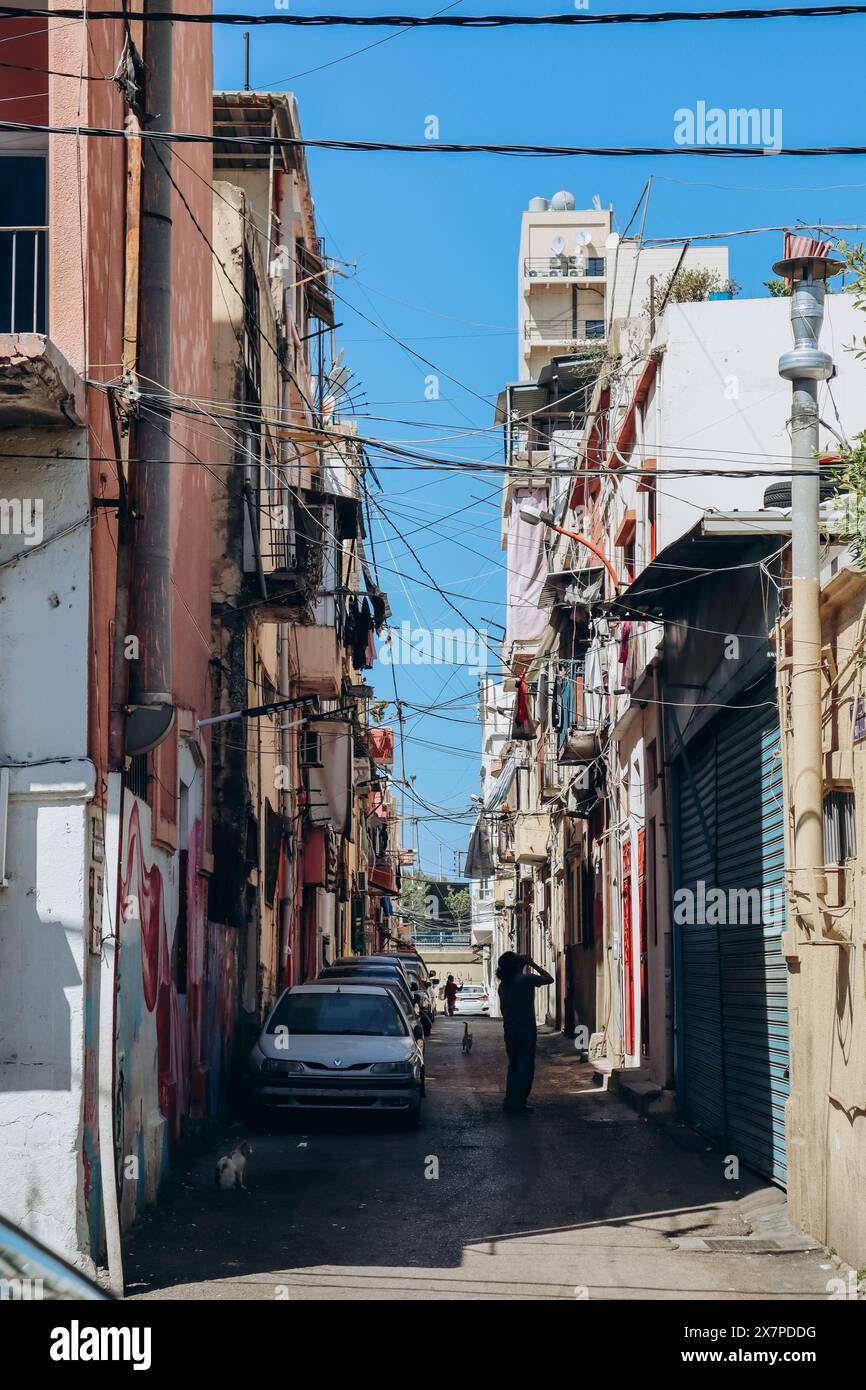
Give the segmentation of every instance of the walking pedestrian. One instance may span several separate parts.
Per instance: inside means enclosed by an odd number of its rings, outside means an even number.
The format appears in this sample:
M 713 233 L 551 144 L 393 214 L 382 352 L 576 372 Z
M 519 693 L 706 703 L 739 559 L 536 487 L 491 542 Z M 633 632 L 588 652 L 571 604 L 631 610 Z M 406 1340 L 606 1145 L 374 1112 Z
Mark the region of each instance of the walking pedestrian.
M 509 951 L 500 956 L 496 972 L 499 982 L 499 997 L 504 1028 L 504 1037 L 508 1063 L 505 1098 L 502 1110 L 511 1113 L 525 1113 L 531 1109 L 527 1101 L 533 1085 L 537 1037 L 534 997 L 536 989 L 554 984 L 553 977 L 539 966 L 528 956 Z
M 455 1005 L 458 992 L 458 987 L 453 976 L 449 974 L 444 990 L 444 996 L 448 1015 L 453 1017 L 455 1010 Z

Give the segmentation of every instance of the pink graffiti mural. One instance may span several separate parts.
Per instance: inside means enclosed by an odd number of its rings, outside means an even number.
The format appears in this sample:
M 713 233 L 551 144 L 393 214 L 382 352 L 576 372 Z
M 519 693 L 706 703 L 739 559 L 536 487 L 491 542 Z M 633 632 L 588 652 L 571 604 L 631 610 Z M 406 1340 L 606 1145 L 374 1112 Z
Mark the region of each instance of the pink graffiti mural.
M 172 970 L 165 914 L 162 874 L 156 864 L 146 865 L 138 804 L 134 801 L 129 822 L 125 861 L 125 873 L 122 885 L 124 912 L 134 905 L 141 924 L 141 963 L 143 996 L 148 1011 L 155 1014 L 157 1042 L 158 1107 L 169 1123 L 169 1133 L 175 1138 L 179 1129 L 179 1121 L 187 1106 L 187 1069 L 184 1064 L 184 1045 L 179 1000 Z

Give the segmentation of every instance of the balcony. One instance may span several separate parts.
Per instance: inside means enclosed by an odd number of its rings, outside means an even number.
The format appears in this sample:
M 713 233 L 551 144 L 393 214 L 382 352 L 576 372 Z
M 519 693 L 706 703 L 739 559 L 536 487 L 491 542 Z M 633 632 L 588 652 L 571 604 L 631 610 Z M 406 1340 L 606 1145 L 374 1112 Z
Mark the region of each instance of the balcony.
M 385 895 L 394 895 L 398 893 L 397 882 L 397 874 L 399 859 L 397 851 L 388 850 L 376 858 L 368 867 L 368 888 L 371 893 Z
M 543 760 L 541 766 L 541 796 L 545 799 L 554 799 L 559 795 L 564 785 L 564 775 L 559 759 L 559 752 L 555 735 L 548 735 L 545 741 Z
M 48 260 L 48 227 L 0 227 L 0 333 L 45 333 L 47 329 L 46 293 Z
M 547 813 L 529 812 L 520 812 L 515 815 L 514 828 L 514 850 L 516 862 L 520 864 L 537 864 L 545 862 L 548 856 L 549 820 Z
M 0 428 L 53 429 L 77 427 L 85 420 L 85 382 L 48 338 L 40 334 L 22 333 L 13 335 L 0 333 Z
M 578 694 L 578 707 L 572 712 L 568 712 L 558 738 L 558 762 L 564 766 L 582 766 L 593 762 L 600 754 L 604 721 L 600 711 L 588 710 L 586 705 L 592 702 L 600 705 L 603 697 L 599 695 L 591 695 L 581 700 Z
M 268 459 L 260 469 L 255 465 L 246 469 L 247 476 L 244 488 L 246 503 L 244 557 L 244 570 L 256 595 L 256 614 L 264 621 L 277 622 L 297 617 L 297 610 L 307 604 L 316 581 L 314 570 L 322 547 L 315 544 L 323 532 L 317 528 L 315 510 L 299 508 L 291 491 L 286 485 L 283 471 Z M 258 489 L 253 478 L 257 472 L 264 478 Z
M 604 257 L 561 256 L 524 258 L 523 267 L 524 277 L 528 280 L 559 281 L 577 281 L 604 278 L 606 273 Z
M 342 677 L 341 650 L 335 629 L 328 626 L 308 626 L 299 624 L 293 627 L 292 646 L 299 674 L 297 680 L 298 694 L 317 694 L 324 698 L 336 699 L 340 695 Z
M 524 325 L 524 336 L 528 342 L 542 345 L 563 346 L 578 343 L 586 343 L 605 340 L 605 320 L 580 320 L 569 314 L 547 319 L 527 320 Z

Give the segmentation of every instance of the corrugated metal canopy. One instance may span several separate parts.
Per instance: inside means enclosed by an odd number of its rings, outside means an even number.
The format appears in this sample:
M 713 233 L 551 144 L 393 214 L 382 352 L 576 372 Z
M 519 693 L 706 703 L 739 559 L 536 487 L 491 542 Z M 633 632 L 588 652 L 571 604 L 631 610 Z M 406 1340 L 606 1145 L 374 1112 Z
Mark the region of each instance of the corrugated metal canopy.
M 268 169 L 272 153 L 269 146 L 244 142 L 244 137 L 267 138 L 273 134 L 285 139 L 296 138 L 285 99 L 275 98 L 271 93 L 241 92 L 214 92 L 213 111 L 214 137 L 213 162 L 214 172 L 241 169 Z M 287 172 L 297 166 L 298 148 L 283 146 L 274 151 L 274 164 Z M 219 141 L 221 135 L 229 138 L 231 143 Z
M 702 520 L 661 552 L 616 599 L 614 606 L 617 616 L 637 618 L 664 614 L 678 609 L 683 597 L 680 581 L 703 572 L 710 575 L 735 563 L 738 554 L 761 543 L 768 553 L 779 548 L 779 532 L 770 528 L 768 517 L 768 530 L 763 532 L 759 526 L 733 534 L 706 534 Z

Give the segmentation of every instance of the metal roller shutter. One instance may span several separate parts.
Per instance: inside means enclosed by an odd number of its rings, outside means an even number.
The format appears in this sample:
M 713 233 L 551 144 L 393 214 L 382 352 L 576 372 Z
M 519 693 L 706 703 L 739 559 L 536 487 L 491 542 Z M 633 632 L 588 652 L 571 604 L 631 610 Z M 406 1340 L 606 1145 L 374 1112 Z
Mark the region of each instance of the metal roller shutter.
M 680 762 L 680 883 L 696 891 L 699 880 L 724 892 L 722 920 L 705 920 L 682 928 L 683 1097 L 688 1118 L 746 1164 L 784 1184 L 786 1177 L 784 1108 L 789 1089 L 787 970 L 780 943 L 784 925 L 784 821 L 779 729 L 772 681 L 750 691 L 741 708 L 733 707 L 715 719 L 711 727 Z M 691 786 L 693 782 L 713 845 L 707 845 Z

